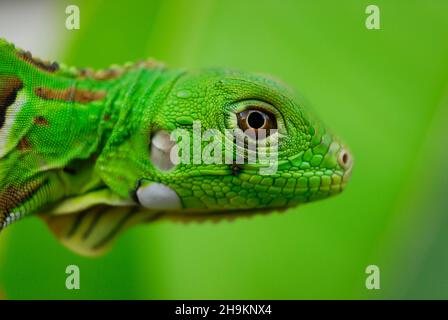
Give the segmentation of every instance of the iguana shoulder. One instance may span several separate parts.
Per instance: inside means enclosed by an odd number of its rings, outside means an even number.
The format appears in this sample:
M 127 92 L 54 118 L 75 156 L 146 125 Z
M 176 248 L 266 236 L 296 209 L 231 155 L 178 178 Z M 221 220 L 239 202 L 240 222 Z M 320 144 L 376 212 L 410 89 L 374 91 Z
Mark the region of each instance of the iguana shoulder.
M 164 69 L 163 65 L 152 60 L 129 63 L 119 66 L 115 65 L 103 70 L 69 67 L 63 64 L 42 60 L 0 38 L 0 228 L 25 215 L 38 212 L 49 204 L 72 194 L 72 191 L 86 185 L 97 188 L 103 184 L 93 168 L 98 157 L 120 116 L 119 112 L 113 112 L 117 108 L 117 101 L 123 101 L 127 94 L 126 87 L 136 83 L 142 72 Z

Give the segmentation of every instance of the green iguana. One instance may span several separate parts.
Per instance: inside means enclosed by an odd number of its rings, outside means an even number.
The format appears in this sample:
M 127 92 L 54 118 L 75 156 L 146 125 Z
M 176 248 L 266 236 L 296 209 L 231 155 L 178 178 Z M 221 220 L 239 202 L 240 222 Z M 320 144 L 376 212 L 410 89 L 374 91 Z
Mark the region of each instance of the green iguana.
M 0 229 L 25 216 L 36 214 L 43 218 L 62 243 L 78 253 L 92 255 L 104 252 L 119 233 L 131 226 L 167 217 L 182 219 L 228 218 L 290 207 L 338 193 L 344 188 L 351 174 L 352 159 L 346 147 L 307 112 L 302 102 L 283 84 L 268 77 L 225 69 L 173 70 L 153 61 L 144 61 L 97 71 L 75 68 L 40 60 L 0 39 Z M 269 174 L 260 170 L 267 165 L 256 158 L 253 163 L 246 162 L 253 152 L 258 153 L 262 148 L 276 159 Z M 175 138 L 172 133 L 179 129 L 193 139 Z M 236 138 L 227 134 L 227 130 L 234 130 L 244 141 L 238 144 Z M 215 137 L 206 139 L 201 134 L 210 129 L 214 129 Z M 187 142 L 187 149 L 179 150 L 180 141 Z M 255 151 L 246 147 L 256 139 Z M 225 155 L 231 161 L 213 161 Z M 225 144 L 212 144 L 222 138 Z M 199 132 L 199 143 L 195 137 L 195 130 Z M 201 152 L 212 158 L 201 158 Z

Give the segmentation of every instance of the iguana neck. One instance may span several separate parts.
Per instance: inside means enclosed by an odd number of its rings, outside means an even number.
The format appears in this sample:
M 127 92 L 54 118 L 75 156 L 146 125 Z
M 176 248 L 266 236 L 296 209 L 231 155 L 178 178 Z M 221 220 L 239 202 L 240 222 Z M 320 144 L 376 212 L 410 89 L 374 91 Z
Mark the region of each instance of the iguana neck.
M 127 141 L 132 135 L 139 134 L 135 131 L 141 127 L 139 122 L 146 121 L 150 124 L 160 105 L 177 77 L 178 72 L 168 70 L 161 67 L 152 69 L 142 68 L 132 69 L 109 81 L 104 79 L 98 80 L 77 79 L 76 88 L 90 92 L 92 96 L 102 96 L 101 100 L 89 102 L 86 108 L 82 107 L 86 112 L 78 116 L 82 123 L 91 123 L 82 128 L 82 132 L 78 132 L 80 138 L 78 142 L 84 145 L 83 150 L 66 164 L 61 170 L 60 176 L 66 180 L 67 194 L 76 196 L 80 189 L 82 193 L 101 188 L 108 188 L 100 173 L 102 166 L 98 164 L 99 159 L 107 160 L 110 156 L 115 157 L 119 152 L 116 146 Z M 71 168 L 74 174 L 69 175 Z M 149 140 L 150 132 L 147 133 Z
M 133 138 L 144 135 L 148 136 L 148 151 L 151 128 L 159 125 L 154 122 L 160 107 L 176 81 L 183 71 L 165 69 L 161 66 L 148 68 L 138 65 L 115 78 L 108 81 L 103 79 L 94 81 L 78 80 L 77 88 L 84 88 L 90 91 L 95 96 L 99 92 L 104 92 L 104 96 L 96 105 L 94 101 L 88 108 L 96 106 L 98 110 L 89 113 L 88 118 L 83 121 L 87 122 L 91 118 L 94 122 L 85 129 L 85 151 L 70 162 L 77 168 L 77 176 L 69 177 L 66 185 L 70 187 L 69 193 L 73 194 L 80 190 L 84 192 L 101 187 L 108 188 L 107 181 L 103 172 L 104 164 L 109 162 L 111 158 L 122 157 L 120 145 Z M 143 127 L 148 129 L 144 132 L 138 131 Z M 80 188 L 84 183 L 86 188 Z
M 166 86 L 173 77 L 162 65 L 151 62 L 130 63 L 120 67 L 113 66 L 105 70 L 95 71 L 70 67 L 60 64 L 43 61 L 5 41 L 0 39 L 0 186 L 0 223 L 4 222 L 6 218 L 18 212 L 22 215 L 37 211 L 45 203 L 51 203 L 65 196 L 84 189 L 75 186 L 85 186 L 90 189 L 102 181 L 94 169 L 98 158 L 106 147 L 126 137 L 145 108 L 151 108 L 160 92 L 159 88 Z M 27 190 L 19 194 L 17 190 Z

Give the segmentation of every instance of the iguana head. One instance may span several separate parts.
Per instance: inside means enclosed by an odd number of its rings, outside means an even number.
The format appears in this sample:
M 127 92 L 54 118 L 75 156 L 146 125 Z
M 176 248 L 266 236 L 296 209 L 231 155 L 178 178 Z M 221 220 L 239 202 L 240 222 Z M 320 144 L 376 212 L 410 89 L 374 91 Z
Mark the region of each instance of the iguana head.
M 288 207 L 326 197 L 341 192 L 349 179 L 352 167 L 352 158 L 346 146 L 320 123 L 311 116 L 305 104 L 284 84 L 265 76 L 218 69 L 181 73 L 160 87 L 150 100 L 145 100 L 141 114 L 128 115 L 127 123 L 135 123 L 127 140 L 112 148 L 114 153 L 124 160 L 117 164 L 110 164 L 114 159 L 106 150 L 100 162 L 105 166 L 115 165 L 120 174 L 104 175 L 105 182 L 120 193 L 133 193 L 134 199 L 142 206 L 151 209 L 173 210 L 182 215 L 231 213 L 235 211 Z
M 268 77 L 221 69 L 190 71 L 171 70 L 153 62 L 140 62 L 98 71 L 73 68 L 40 60 L 0 38 L 0 230 L 23 216 L 39 214 L 63 243 L 77 252 L 92 255 L 104 252 L 120 232 L 134 225 L 164 216 L 188 218 L 235 216 L 243 212 L 248 214 L 293 206 L 341 192 L 350 177 L 352 161 L 349 151 L 339 140 L 310 115 L 307 105 L 283 84 Z

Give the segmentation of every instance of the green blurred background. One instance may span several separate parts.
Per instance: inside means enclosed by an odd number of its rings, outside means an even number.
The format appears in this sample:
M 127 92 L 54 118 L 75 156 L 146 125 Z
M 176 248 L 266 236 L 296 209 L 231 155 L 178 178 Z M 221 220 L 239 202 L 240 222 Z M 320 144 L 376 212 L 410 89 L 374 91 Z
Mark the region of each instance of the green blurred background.
M 6 229 L 0 236 L 0 290 L 4 297 L 14 299 L 58 298 L 117 299 L 203 299 L 232 298 L 236 299 L 393 298 L 448 298 L 448 198 L 445 191 L 448 185 L 447 159 L 448 125 L 448 1 L 394 1 L 200 0 L 65 1 L 43 2 L 41 10 L 50 16 L 33 16 L 34 22 L 46 19 L 52 28 L 33 37 L 47 57 L 72 65 L 100 67 L 153 56 L 173 67 L 196 67 L 223 66 L 272 74 L 288 83 L 307 99 L 316 113 L 348 143 L 355 157 L 355 168 L 352 180 L 345 192 L 336 197 L 290 210 L 285 213 L 220 223 L 184 224 L 161 222 L 132 229 L 119 239 L 113 251 L 104 257 L 94 259 L 77 256 L 60 245 L 38 218 L 29 218 Z M 65 267 L 70 264 L 79 265 L 81 272 L 81 291 L 65 290 Z M 76 3 L 81 11 L 81 30 L 65 30 L 65 6 Z M 379 265 L 381 272 L 381 289 L 370 291 L 365 288 L 365 268 L 371 264 Z M 381 11 L 381 30 L 367 30 L 365 9 L 368 4 L 377 4 Z M 0 36 L 8 38 L 10 30 L 21 30 L 27 5 L 12 16 L 8 25 L 0 24 Z M 1 2 L 0 11 L 5 12 L 14 2 Z M 18 46 L 29 49 L 26 41 L 18 42 Z M 30 21 L 26 29 L 33 29 Z

